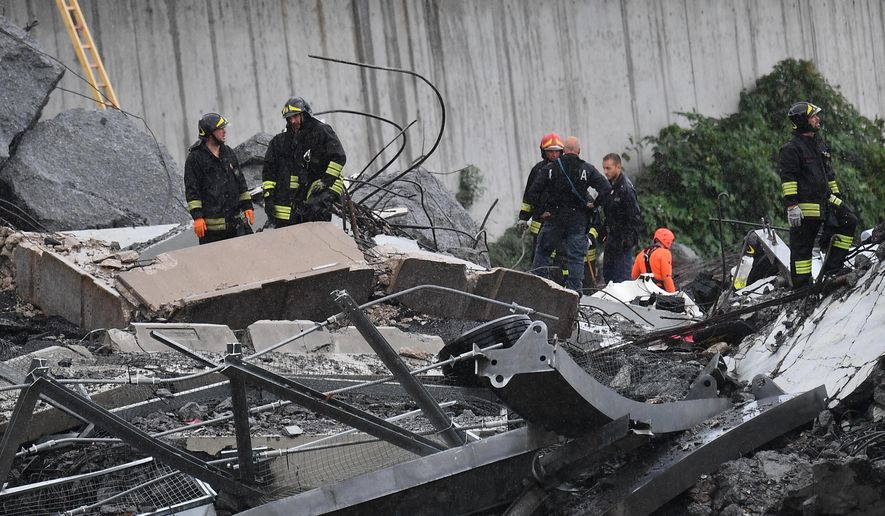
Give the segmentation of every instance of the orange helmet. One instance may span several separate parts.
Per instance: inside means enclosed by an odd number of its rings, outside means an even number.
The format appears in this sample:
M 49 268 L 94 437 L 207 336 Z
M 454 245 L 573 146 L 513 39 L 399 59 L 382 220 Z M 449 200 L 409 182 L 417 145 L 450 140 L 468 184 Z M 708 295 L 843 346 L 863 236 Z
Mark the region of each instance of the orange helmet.
M 675 236 L 672 231 L 666 228 L 658 228 L 654 234 L 654 240 L 660 242 L 665 249 L 670 249 L 675 239 Z
M 561 138 L 556 132 L 551 132 L 546 134 L 541 138 L 540 147 L 541 151 L 550 150 L 563 150 L 564 146 L 563 142 Z

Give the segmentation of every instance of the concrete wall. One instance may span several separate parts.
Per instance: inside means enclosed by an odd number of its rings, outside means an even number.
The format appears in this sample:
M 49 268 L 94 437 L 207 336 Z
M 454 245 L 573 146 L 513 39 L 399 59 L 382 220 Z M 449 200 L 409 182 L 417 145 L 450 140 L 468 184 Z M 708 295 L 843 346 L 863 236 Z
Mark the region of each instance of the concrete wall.
M 736 110 L 739 92 L 785 57 L 809 59 L 868 117 L 885 116 L 885 7 L 882 0 L 595 0 L 579 1 L 445 0 L 80 0 L 123 108 L 143 117 L 181 165 L 201 113 L 218 110 L 232 121 L 228 141 L 236 145 L 258 131 L 275 133 L 281 129 L 280 104 L 293 93 L 306 97 L 316 110 L 353 109 L 378 113 L 403 124 L 419 119 L 409 132 L 410 146 L 399 162 L 400 169 L 432 146 L 442 117 L 430 89 L 410 76 L 319 61 L 306 56 L 313 54 L 411 69 L 424 75 L 440 89 L 446 102 L 446 130 L 441 144 L 426 166 L 435 171 L 453 171 L 472 163 L 484 172 L 486 193 L 473 209 L 479 218 L 495 198 L 501 199 L 489 222 L 496 235 L 513 222 L 528 169 L 538 158 L 538 138 L 550 129 L 583 137 L 585 158 L 599 167 L 602 154 L 627 149 L 630 137 L 654 134 L 664 125 L 681 120 L 674 112 L 694 110 L 713 117 Z M 0 11 L 20 25 L 37 18 L 40 23 L 32 32 L 45 50 L 80 72 L 56 6 L 51 0 L 0 0 Z M 396 132 L 388 126 L 349 115 L 326 116 L 341 137 L 349 156 L 345 173 L 357 173 Z M 89 107 L 91 102 L 71 93 L 55 91 L 44 117 L 72 107 Z M 69 72 L 59 86 L 89 95 L 87 87 Z M 455 188 L 458 175 L 448 175 L 444 181 Z M 635 160 L 626 167 L 631 174 L 639 165 Z

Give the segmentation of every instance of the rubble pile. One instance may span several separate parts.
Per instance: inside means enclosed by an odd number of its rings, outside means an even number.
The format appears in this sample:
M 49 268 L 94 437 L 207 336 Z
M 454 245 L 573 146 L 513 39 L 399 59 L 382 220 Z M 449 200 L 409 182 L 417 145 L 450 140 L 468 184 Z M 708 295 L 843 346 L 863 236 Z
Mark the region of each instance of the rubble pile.
M 390 220 L 391 225 L 401 225 L 406 232 L 427 248 L 450 254 L 485 267 L 489 267 L 488 252 L 484 238 L 474 220 L 431 171 L 419 168 L 409 173 L 407 180 L 386 184 L 402 173 L 387 170 L 371 181 L 371 185 L 357 185 L 352 188 L 354 201 L 376 209 L 406 208 L 408 213 Z M 385 188 L 375 193 L 376 187 Z

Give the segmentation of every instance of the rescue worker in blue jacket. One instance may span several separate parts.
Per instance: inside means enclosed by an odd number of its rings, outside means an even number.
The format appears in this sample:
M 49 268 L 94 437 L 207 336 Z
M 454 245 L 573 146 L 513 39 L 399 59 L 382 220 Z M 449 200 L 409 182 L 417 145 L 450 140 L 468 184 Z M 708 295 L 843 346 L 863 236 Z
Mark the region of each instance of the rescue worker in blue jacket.
M 346 156 L 340 141 L 332 128 L 314 117 L 308 103 L 298 96 L 288 99 L 282 109 L 282 115 L 286 122 L 286 130 L 272 138 L 266 152 L 262 178 L 265 208 L 270 222 L 277 228 L 310 221 L 330 221 L 332 204 L 339 199 L 344 187 L 342 171 L 346 161 Z
M 853 240 L 857 219 L 843 199 L 836 179 L 829 148 L 818 135 L 821 128 L 820 117 L 821 108 L 809 102 L 798 102 L 789 108 L 788 115 L 794 132 L 792 139 L 781 147 L 779 155 L 779 168 L 783 196 L 790 228 L 791 278 L 794 289 L 810 285 L 812 281 L 812 251 L 821 225 L 825 225 L 823 243 L 826 259 L 823 268 L 824 274 L 840 270 Z
M 605 204 L 611 193 L 611 187 L 606 179 L 597 169 L 580 158 L 580 141 L 571 135 L 565 142 L 563 155 L 547 165 L 535 179 L 526 197 L 527 203 L 534 205 L 543 201 L 542 224 L 533 263 L 533 272 L 540 276 L 549 278 L 550 255 L 560 242 L 564 242 L 569 273 L 565 283 L 566 287 L 581 293 L 583 274 L 583 262 L 587 252 L 588 244 L 587 234 L 590 211 L 595 205 Z M 590 186 L 598 192 L 595 202 L 590 201 L 587 191 Z
M 255 219 L 250 194 L 234 151 L 225 144 L 227 121 L 219 113 L 207 113 L 199 120 L 198 127 L 199 140 L 189 148 L 184 174 L 185 194 L 189 212 L 194 221 L 194 230 L 200 245 L 252 233 L 251 225 Z

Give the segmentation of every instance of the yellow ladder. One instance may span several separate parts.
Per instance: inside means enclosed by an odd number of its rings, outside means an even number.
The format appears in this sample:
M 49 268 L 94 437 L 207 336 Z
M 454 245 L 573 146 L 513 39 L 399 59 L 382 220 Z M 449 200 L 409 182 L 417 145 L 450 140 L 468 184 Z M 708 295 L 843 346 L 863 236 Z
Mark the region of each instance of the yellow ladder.
M 78 0 L 55 0 L 60 12 L 87 80 L 93 88 L 93 96 L 100 109 L 105 109 L 109 102 L 114 108 L 119 109 L 119 105 L 115 94 L 82 13 Z

